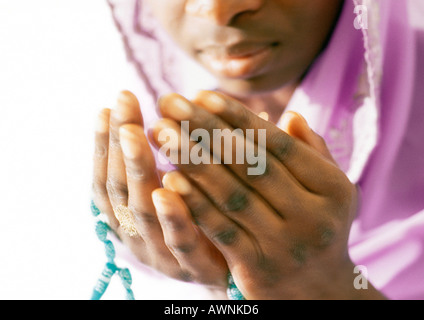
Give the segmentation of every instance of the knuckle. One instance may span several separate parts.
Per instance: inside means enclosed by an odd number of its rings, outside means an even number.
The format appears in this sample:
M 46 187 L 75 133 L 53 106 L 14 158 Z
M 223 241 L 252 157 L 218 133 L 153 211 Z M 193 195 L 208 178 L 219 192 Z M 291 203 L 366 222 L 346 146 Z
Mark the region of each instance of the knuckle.
M 314 243 L 316 248 L 323 249 L 327 249 L 325 248 L 331 247 L 335 240 L 337 233 L 337 229 L 336 224 L 329 220 L 328 221 L 324 221 L 317 224 L 313 233 L 314 237 L 313 242 Z
M 230 194 L 224 205 L 223 211 L 230 212 L 239 212 L 244 210 L 248 207 L 249 203 L 248 197 L 246 193 L 238 190 Z
M 337 215 L 337 213 L 342 216 L 346 214 L 346 211 L 349 211 L 355 201 L 356 197 L 356 190 L 354 186 L 348 179 L 345 175 L 341 173 L 336 178 L 335 176 L 335 181 L 338 181 L 334 185 L 333 191 L 331 197 L 332 208 Z
M 269 156 L 265 156 L 263 161 L 264 165 L 261 169 L 262 169 L 263 173 L 259 174 L 246 174 L 247 181 L 253 184 L 254 183 L 258 183 L 258 182 L 262 183 L 266 183 L 272 180 L 268 178 L 272 177 L 273 170 L 272 168 L 273 164 L 272 164 Z M 258 166 L 259 164 L 261 162 L 258 162 Z
M 186 228 L 186 224 L 184 220 L 180 217 L 175 215 L 169 215 L 161 219 L 161 224 L 165 227 L 167 231 L 177 233 L 183 232 Z
M 225 246 L 231 246 L 235 245 L 239 237 L 239 232 L 233 227 L 226 227 L 216 232 L 212 237 L 212 239 Z
M 141 160 L 140 162 L 134 161 L 132 161 L 126 164 L 126 170 L 128 177 L 129 177 L 137 182 L 141 183 L 145 183 L 151 180 L 155 177 L 153 170 L 149 170 L 144 167 L 141 164 Z
M 201 224 L 202 217 L 210 210 L 210 205 L 206 202 L 208 201 L 195 201 L 197 202 L 188 203 L 191 214 L 194 220 L 197 224 Z
M 280 265 L 274 257 L 269 257 L 262 254 L 258 256 L 256 264 L 256 269 L 261 271 L 260 282 L 264 285 L 268 287 L 274 286 L 276 282 L 280 280 L 282 276 L 281 267 Z
M 108 197 L 108 193 L 107 191 L 106 184 L 101 180 L 97 178 L 94 178 L 92 184 L 92 191 L 95 196 L 103 199 Z
M 292 153 L 295 146 L 295 140 L 290 137 L 287 135 L 280 132 L 278 132 L 270 137 L 269 142 L 269 143 L 272 147 L 273 151 L 279 160 L 284 161 L 290 153 Z
M 127 198 L 128 196 L 128 188 L 127 184 L 119 181 L 113 178 L 108 178 L 106 184 L 106 186 L 108 193 L 111 197 L 118 198 Z
M 157 215 L 153 213 L 148 211 L 142 210 L 131 205 L 127 206 L 131 212 L 132 212 L 137 223 L 139 223 L 142 225 L 152 225 L 158 223 Z
M 298 242 L 306 245 L 306 247 L 321 251 L 325 250 L 332 247 L 340 241 L 339 236 L 343 233 L 342 230 L 343 223 L 338 216 L 333 214 L 330 208 L 325 204 L 325 200 L 321 200 L 321 202 L 316 203 L 315 210 L 309 212 L 309 217 L 307 222 L 303 224 L 301 238 Z
M 304 244 L 308 247 L 321 251 L 331 247 L 336 243 L 341 232 L 341 223 L 338 217 L 333 214 L 332 213 L 325 199 L 319 199 L 308 211 L 308 220 L 302 224 L 301 240 L 297 241 Z
M 301 266 L 306 264 L 307 258 L 307 245 L 302 241 L 294 241 L 291 246 L 290 249 L 290 254 L 291 256 L 297 264 Z
M 108 146 L 104 144 L 96 144 L 94 148 L 94 157 L 100 160 L 107 158 L 108 154 Z
M 187 255 L 191 253 L 195 250 L 195 244 L 180 240 L 181 241 L 177 241 L 176 240 L 172 241 L 167 241 L 165 242 L 168 248 L 172 251 L 177 254 L 182 254 Z
M 178 272 L 176 278 L 177 279 L 179 279 L 184 282 L 192 282 L 194 278 L 194 277 L 189 271 L 181 270 L 183 271 Z

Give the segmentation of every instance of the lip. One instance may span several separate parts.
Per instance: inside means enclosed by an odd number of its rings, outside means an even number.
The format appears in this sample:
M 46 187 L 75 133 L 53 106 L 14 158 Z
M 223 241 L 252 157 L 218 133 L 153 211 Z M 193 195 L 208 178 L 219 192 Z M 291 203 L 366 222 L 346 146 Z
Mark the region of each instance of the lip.
M 244 43 L 232 47 L 218 46 L 211 46 L 203 50 L 199 50 L 200 61 L 212 72 L 217 75 L 229 78 L 248 78 L 255 75 L 271 62 L 274 50 L 277 46 L 277 43 L 255 44 Z

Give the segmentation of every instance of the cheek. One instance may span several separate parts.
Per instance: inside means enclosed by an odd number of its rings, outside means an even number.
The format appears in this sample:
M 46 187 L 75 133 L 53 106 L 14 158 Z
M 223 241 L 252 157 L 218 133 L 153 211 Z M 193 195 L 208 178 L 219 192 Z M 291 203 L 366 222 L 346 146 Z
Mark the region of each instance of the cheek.
M 274 0 L 278 11 L 287 22 L 292 32 L 293 32 L 299 35 L 307 33 L 312 40 L 315 34 L 321 34 L 329 31 L 336 19 L 345 0 Z
M 332 32 L 344 1 L 342 0 L 299 0 L 295 1 L 283 0 L 276 0 L 279 4 L 280 8 L 288 20 L 289 40 L 289 46 L 293 54 L 299 58 L 312 59 L 320 53 Z
M 179 43 L 183 35 L 183 29 L 185 14 L 185 10 L 186 0 L 145 0 L 152 12 L 155 17 L 166 31 L 168 33 Z
M 328 36 L 332 28 L 336 22 L 344 1 L 342 0 L 317 0 L 311 1 L 305 0 L 301 1 L 303 5 L 298 14 L 298 20 L 302 25 L 298 26 L 303 30 L 310 33 L 309 35 L 311 41 L 318 41 Z

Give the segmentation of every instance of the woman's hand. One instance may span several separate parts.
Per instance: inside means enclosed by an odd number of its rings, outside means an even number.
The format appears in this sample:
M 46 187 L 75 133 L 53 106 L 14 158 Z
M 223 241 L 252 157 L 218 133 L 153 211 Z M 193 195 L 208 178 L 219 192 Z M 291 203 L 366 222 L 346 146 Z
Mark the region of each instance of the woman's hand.
M 305 121 L 293 114 L 289 114 L 285 125 L 292 137 L 272 124 L 261 119 L 249 111 L 240 103 L 221 94 L 210 92 L 202 92 L 193 103 L 175 94 L 164 97 L 160 102 L 160 109 L 165 119 L 159 121 L 152 131 L 152 139 L 159 148 L 165 145 L 159 135 L 165 129 L 179 134 L 181 121 L 189 121 L 190 131 L 203 127 L 213 138 L 213 130 L 241 128 L 245 134 L 247 129 L 253 129 L 257 132 L 253 141 L 243 137 L 245 145 L 258 144 L 257 133 L 259 129 L 266 129 L 266 146 L 264 175 L 248 175 L 248 164 L 235 164 L 236 147 L 232 148 L 234 162 L 230 164 L 178 164 L 179 172 L 168 173 L 164 179 L 165 187 L 180 194 L 189 208 L 197 224 L 224 256 L 239 288 L 247 299 L 332 299 L 382 297 L 373 289 L 359 291 L 354 288 L 354 266 L 349 257 L 347 244 L 350 228 L 357 210 L 358 200 L 356 188 L 335 164 L 322 139 L 310 130 Z M 219 156 L 224 160 L 220 144 L 213 144 L 212 139 L 204 145 L 211 158 Z M 172 151 L 181 152 L 181 144 L 168 144 Z M 195 146 L 199 149 L 196 142 L 190 141 L 190 151 Z
M 221 254 L 193 223 L 188 208 L 177 193 L 167 190 L 161 189 L 160 174 L 157 170 L 155 160 L 143 130 L 143 121 L 138 100 L 129 92 L 122 92 L 115 110 L 104 109 L 99 115 L 95 140 L 93 199 L 98 208 L 107 215 L 111 227 L 141 262 L 169 276 L 180 280 L 197 282 L 222 291 L 226 290 L 228 268 Z

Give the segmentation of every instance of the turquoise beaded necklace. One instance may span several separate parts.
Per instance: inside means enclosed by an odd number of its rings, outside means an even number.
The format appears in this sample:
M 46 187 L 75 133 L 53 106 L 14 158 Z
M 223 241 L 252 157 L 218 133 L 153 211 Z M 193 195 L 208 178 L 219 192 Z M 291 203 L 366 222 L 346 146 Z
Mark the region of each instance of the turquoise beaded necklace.
M 126 291 L 126 300 L 135 300 L 133 292 L 131 288 L 132 282 L 132 278 L 129 269 L 125 268 L 119 268 L 115 262 L 116 251 L 112 241 L 108 240 L 107 237 L 111 229 L 106 223 L 98 219 L 96 223 L 95 229 L 98 239 L 104 243 L 107 261 L 103 270 L 93 290 L 91 300 L 100 300 L 105 293 L 113 276 L 117 275 L 120 277 L 122 284 Z M 91 211 L 94 217 L 98 218 L 101 213 L 92 200 L 91 205 Z
M 104 295 L 114 275 L 118 275 L 124 288 L 126 291 L 126 300 L 135 300 L 133 292 L 131 288 L 132 282 L 131 274 L 128 268 L 119 268 L 115 262 L 116 252 L 112 241 L 107 239 L 108 233 L 112 231 L 108 224 L 99 219 L 101 212 L 97 207 L 93 201 L 91 201 L 91 211 L 93 216 L 97 219 L 95 229 L 96 234 L 99 240 L 104 243 L 107 261 L 103 270 L 93 290 L 91 300 L 100 300 Z M 228 275 L 228 286 L 227 295 L 230 300 L 246 300 L 237 287 L 231 274 Z

